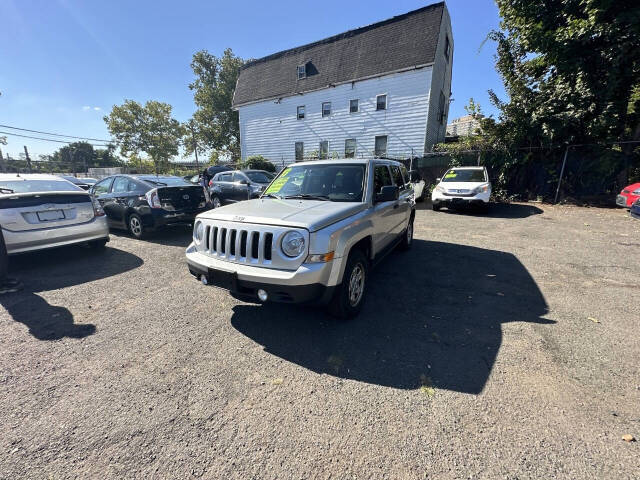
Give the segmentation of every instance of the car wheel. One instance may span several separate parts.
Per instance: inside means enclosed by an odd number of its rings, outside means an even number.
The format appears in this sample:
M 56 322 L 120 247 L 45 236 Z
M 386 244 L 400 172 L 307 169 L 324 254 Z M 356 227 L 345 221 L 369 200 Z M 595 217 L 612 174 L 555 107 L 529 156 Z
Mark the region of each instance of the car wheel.
M 214 196 L 212 200 L 213 208 L 219 208 L 223 205 L 222 204 L 220 200 L 219 197 L 215 196 Z
M 407 227 L 403 233 L 402 239 L 399 246 L 401 250 L 405 251 L 410 249 L 412 245 L 413 240 L 414 226 L 414 220 L 415 219 L 411 218 L 407 226 Z
M 440 211 L 441 207 L 435 203 L 432 203 L 432 207 L 433 211 Z
M 329 306 L 329 312 L 334 316 L 341 319 L 350 319 L 356 317 L 361 310 L 364 303 L 368 278 L 368 261 L 366 256 L 362 250 L 358 249 L 351 252 L 348 258 L 343 277 L 342 283 L 338 286 Z
M 134 237 L 139 239 L 144 237 L 146 232 L 144 227 L 142 221 L 141 217 L 137 214 L 130 214 L 128 221 L 128 228 L 130 232 Z
M 88 241 L 88 246 L 93 249 L 99 250 L 104 249 L 108 241 L 108 239 L 102 239 L 98 240 Z

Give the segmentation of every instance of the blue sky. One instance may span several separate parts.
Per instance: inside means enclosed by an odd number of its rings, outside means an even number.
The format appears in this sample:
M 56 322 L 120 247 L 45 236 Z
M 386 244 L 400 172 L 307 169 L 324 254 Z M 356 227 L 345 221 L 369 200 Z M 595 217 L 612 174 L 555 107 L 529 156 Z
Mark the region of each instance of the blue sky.
M 433 2 L 413 0 L 322 1 L 290 0 L 216 2 L 212 1 L 112 0 L 1 0 L 0 5 L 0 124 L 64 134 L 97 138 L 110 138 L 102 117 L 115 105 L 129 98 L 142 102 L 152 99 L 171 103 L 177 120 L 186 121 L 195 109 L 188 85 L 193 76 L 190 67 L 191 55 L 202 48 L 218 56 L 228 46 L 243 58 L 256 58 L 410 11 Z M 463 108 L 470 96 L 481 104 L 485 113 L 495 113 L 488 100 L 487 90 L 491 88 L 503 95 L 502 83 L 494 68 L 495 45 L 489 42 L 479 49 L 487 33 L 499 24 L 498 10 L 492 0 L 448 0 L 447 5 L 451 14 L 454 39 L 453 101 L 449 119 L 465 114 Z M 26 144 L 33 156 L 52 152 L 62 145 L 10 136 L 2 151 L 17 157 Z

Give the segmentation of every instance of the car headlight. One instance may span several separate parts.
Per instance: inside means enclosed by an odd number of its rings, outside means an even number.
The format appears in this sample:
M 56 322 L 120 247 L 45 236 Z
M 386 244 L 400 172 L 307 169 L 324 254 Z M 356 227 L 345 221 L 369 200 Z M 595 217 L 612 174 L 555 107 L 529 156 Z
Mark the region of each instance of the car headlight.
M 196 243 L 200 243 L 202 241 L 204 234 L 204 224 L 201 222 L 197 222 L 194 229 L 194 239 Z
M 444 193 L 446 191 L 445 188 L 439 185 L 435 187 L 435 189 L 437 192 L 441 192 Z
M 304 252 L 305 248 L 305 241 L 304 236 L 300 233 L 296 231 L 290 231 L 283 236 L 281 244 L 281 248 L 284 254 L 290 257 L 298 257 Z
M 487 185 L 482 185 L 474 189 L 474 194 L 478 194 L 486 192 L 489 190 L 489 186 Z

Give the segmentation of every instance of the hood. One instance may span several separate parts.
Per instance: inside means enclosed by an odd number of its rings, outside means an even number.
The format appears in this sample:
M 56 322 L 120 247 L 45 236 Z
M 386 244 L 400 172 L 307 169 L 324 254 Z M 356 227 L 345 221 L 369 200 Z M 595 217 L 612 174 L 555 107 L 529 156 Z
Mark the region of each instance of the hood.
M 481 185 L 490 184 L 490 182 L 486 182 L 440 182 L 439 185 L 447 190 L 451 189 L 455 189 L 472 190 L 476 188 Z
M 198 216 L 201 218 L 246 223 L 297 227 L 304 228 L 312 232 L 323 228 L 355 214 L 367 208 L 365 203 L 319 201 L 315 200 L 283 199 L 264 198 L 240 202 L 204 212 Z
M 638 182 L 625 187 L 624 188 L 622 191 L 627 191 L 630 193 L 638 189 L 640 189 L 640 182 Z

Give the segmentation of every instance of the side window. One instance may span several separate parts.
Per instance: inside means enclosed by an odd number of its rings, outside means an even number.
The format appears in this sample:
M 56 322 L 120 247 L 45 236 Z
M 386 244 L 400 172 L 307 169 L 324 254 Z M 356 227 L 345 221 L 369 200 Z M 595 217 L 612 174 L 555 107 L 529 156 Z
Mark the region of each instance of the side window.
M 236 172 L 234 173 L 233 174 L 233 182 L 237 182 L 246 181 L 246 179 L 243 174 L 239 173 L 240 172 Z
M 132 180 L 130 180 L 129 185 L 129 190 L 131 191 L 140 192 L 144 192 L 146 193 L 149 189 L 150 187 L 142 183 Z
M 230 182 L 231 180 L 231 174 L 229 173 L 224 173 L 226 174 L 221 174 L 218 180 L 219 181 L 226 182 Z
M 395 185 L 399 187 L 400 191 L 404 189 L 404 183 L 405 183 L 403 178 L 402 173 L 399 167 L 395 165 L 392 165 L 391 168 Z
M 387 186 L 392 185 L 391 177 L 389 171 L 388 167 L 385 165 L 379 165 L 375 166 L 374 173 L 374 193 L 376 194 L 381 192 L 383 186 Z
M 113 180 L 113 178 L 108 178 L 96 183 L 93 188 L 93 192 L 95 195 L 99 195 L 103 194 L 108 193 L 111 184 Z
M 401 172 L 404 179 L 405 186 L 409 186 L 408 185 L 411 181 L 409 173 L 405 166 L 404 165 L 400 167 Z
M 114 181 L 113 187 L 112 189 L 113 193 L 124 193 L 130 191 L 131 191 L 129 178 L 125 177 L 117 177 Z

